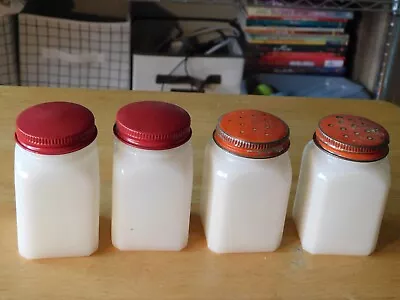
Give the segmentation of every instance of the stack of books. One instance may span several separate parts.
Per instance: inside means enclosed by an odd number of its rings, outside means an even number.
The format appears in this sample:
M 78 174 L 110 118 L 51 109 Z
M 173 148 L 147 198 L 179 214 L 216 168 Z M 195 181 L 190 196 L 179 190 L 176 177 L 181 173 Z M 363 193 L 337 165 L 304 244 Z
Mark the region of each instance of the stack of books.
M 247 41 L 250 45 L 250 54 L 248 58 L 248 68 L 256 69 L 262 72 L 275 73 L 343 75 L 346 71 L 345 58 L 349 39 L 349 35 L 344 32 L 347 24 L 354 16 L 352 12 L 342 11 L 327 11 L 285 8 L 269 8 L 249 6 L 247 10 L 247 16 L 244 28 Z

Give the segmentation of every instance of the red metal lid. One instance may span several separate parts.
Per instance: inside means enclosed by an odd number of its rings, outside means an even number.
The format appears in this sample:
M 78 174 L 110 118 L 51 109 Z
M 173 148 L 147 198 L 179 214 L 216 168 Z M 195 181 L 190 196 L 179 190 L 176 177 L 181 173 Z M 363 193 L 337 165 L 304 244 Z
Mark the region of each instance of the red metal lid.
M 153 150 L 164 150 L 177 147 L 187 142 L 192 135 L 190 115 L 182 108 L 176 105 L 168 103 L 155 101 L 143 101 L 129 104 L 123 107 L 118 111 L 114 128 L 114 133 L 122 142 L 139 148 Z
M 339 114 L 341 115 L 331 115 L 320 120 L 319 125 L 315 133 L 314 140 L 316 144 L 327 151 L 336 155 L 350 160 L 359 161 L 375 161 L 383 158 L 389 153 L 389 135 L 385 128 L 378 124 L 368 119 L 358 116 Z
M 17 143 L 27 150 L 40 154 L 53 155 L 67 154 L 81 149 L 93 142 L 97 135 L 94 116 L 90 110 L 78 104 L 66 102 L 51 102 L 44 103 L 30 107 L 19 114 L 16 121 L 16 129 L 15 136 Z
M 245 157 L 252 158 L 270 158 L 278 156 L 282 154 L 288 150 L 290 145 L 289 136 L 289 128 L 286 123 L 274 115 L 264 112 L 256 110 L 238 110 L 226 114 L 221 117 L 214 133 L 214 140 L 220 147 L 234 154 Z

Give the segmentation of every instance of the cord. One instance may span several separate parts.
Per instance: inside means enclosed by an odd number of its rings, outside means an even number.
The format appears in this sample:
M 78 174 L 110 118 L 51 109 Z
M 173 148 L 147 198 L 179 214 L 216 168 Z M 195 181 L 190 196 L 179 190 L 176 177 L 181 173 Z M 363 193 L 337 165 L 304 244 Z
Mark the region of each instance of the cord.
M 169 76 L 173 74 L 183 63 L 184 65 L 184 67 L 186 76 L 189 76 L 189 74 L 187 66 L 187 62 L 189 58 L 189 56 L 187 56 L 179 62 L 178 63 L 170 72 L 168 75 Z M 162 83 L 161 87 L 161 91 L 165 91 L 164 90 L 165 83 Z
M 216 45 L 215 45 L 208 50 L 204 53 L 205 56 L 210 55 L 217 51 L 221 48 L 227 45 L 233 41 L 233 40 L 237 38 L 234 37 L 229 37 L 224 40 Z
M 189 77 L 190 76 L 188 70 L 188 57 L 189 59 L 188 55 L 185 59 L 184 64 L 185 75 Z
M 207 27 L 201 28 L 196 30 L 187 36 L 185 38 L 196 37 L 208 33 L 215 32 L 219 33 L 224 39 L 223 41 L 212 47 L 205 52 L 204 55 L 210 55 L 217 51 L 221 48 L 229 44 L 233 39 L 237 40 L 240 36 L 240 32 L 236 28 L 218 27 Z M 172 75 L 183 63 L 184 65 L 184 69 L 186 77 L 190 77 L 188 70 L 187 62 L 190 56 L 190 54 L 183 59 L 169 72 L 168 76 Z M 233 32 L 233 36 L 227 36 L 222 32 L 226 30 L 229 30 Z M 161 91 L 164 91 L 165 83 L 162 83 L 161 87 Z M 191 91 L 193 88 L 193 84 L 191 84 Z
M 193 37 L 201 35 L 208 33 L 215 32 L 222 32 L 228 30 L 233 32 L 235 36 L 239 37 L 240 35 L 240 34 L 239 30 L 233 27 L 204 27 L 206 28 L 201 28 L 192 32 L 193 33 L 189 33 L 186 37 Z

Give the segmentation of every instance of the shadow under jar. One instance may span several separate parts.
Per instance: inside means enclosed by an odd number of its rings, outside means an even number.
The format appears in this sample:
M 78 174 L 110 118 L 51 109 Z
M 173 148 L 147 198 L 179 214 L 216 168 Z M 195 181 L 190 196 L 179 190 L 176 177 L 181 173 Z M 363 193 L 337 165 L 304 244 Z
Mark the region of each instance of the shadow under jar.
M 121 250 L 145 250 L 178 251 L 187 246 L 193 179 L 193 152 L 190 140 L 192 133 L 190 125 L 191 121 L 189 115 L 184 109 L 172 104 L 154 101 L 143 101 L 126 105 L 119 110 L 114 128 L 115 137 L 112 198 L 112 242 L 115 247 Z
M 280 246 L 284 225 L 292 177 L 292 172 L 288 150 L 290 145 L 289 136 L 289 128 L 285 122 L 273 115 L 258 110 L 238 110 L 226 114 L 221 117 L 213 134 L 213 138 L 206 147 L 201 198 L 201 215 L 209 249 L 218 253 L 249 252 L 265 252 L 274 251 Z
M 293 215 L 301 241 L 303 249 L 312 254 L 356 255 L 370 255 L 375 249 L 390 186 L 390 166 L 388 157 L 389 149 L 389 134 L 382 126 L 368 119 L 357 116 L 340 114 L 327 116 L 321 120 L 312 140 L 306 146 L 303 153 L 300 174 L 293 211 Z

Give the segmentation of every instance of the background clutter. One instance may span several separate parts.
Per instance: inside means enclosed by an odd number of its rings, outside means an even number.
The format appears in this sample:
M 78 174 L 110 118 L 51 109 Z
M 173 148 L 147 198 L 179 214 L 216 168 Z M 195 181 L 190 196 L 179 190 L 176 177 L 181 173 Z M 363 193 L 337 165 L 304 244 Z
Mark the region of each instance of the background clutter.
M 373 40 L 375 35 L 362 35 L 367 20 L 350 3 L 345 10 L 340 7 L 320 9 L 314 3 L 311 8 L 296 8 L 297 4 L 286 1 L 225 1 L 209 3 L 158 1 L 58 0 L 0 1 L 0 84 L 13 85 L 87 88 L 100 89 L 119 89 L 230 94 L 253 93 L 264 95 L 323 95 L 327 97 L 377 97 L 381 93 L 384 77 L 390 66 L 385 60 L 389 55 L 383 55 L 386 50 L 381 47 L 378 54 L 373 54 L 370 47 L 366 54 L 360 40 Z M 258 81 L 258 89 L 248 88 L 254 80 Z M 307 84 L 313 82 L 315 86 L 308 89 Z M 278 85 L 274 78 L 279 78 Z

